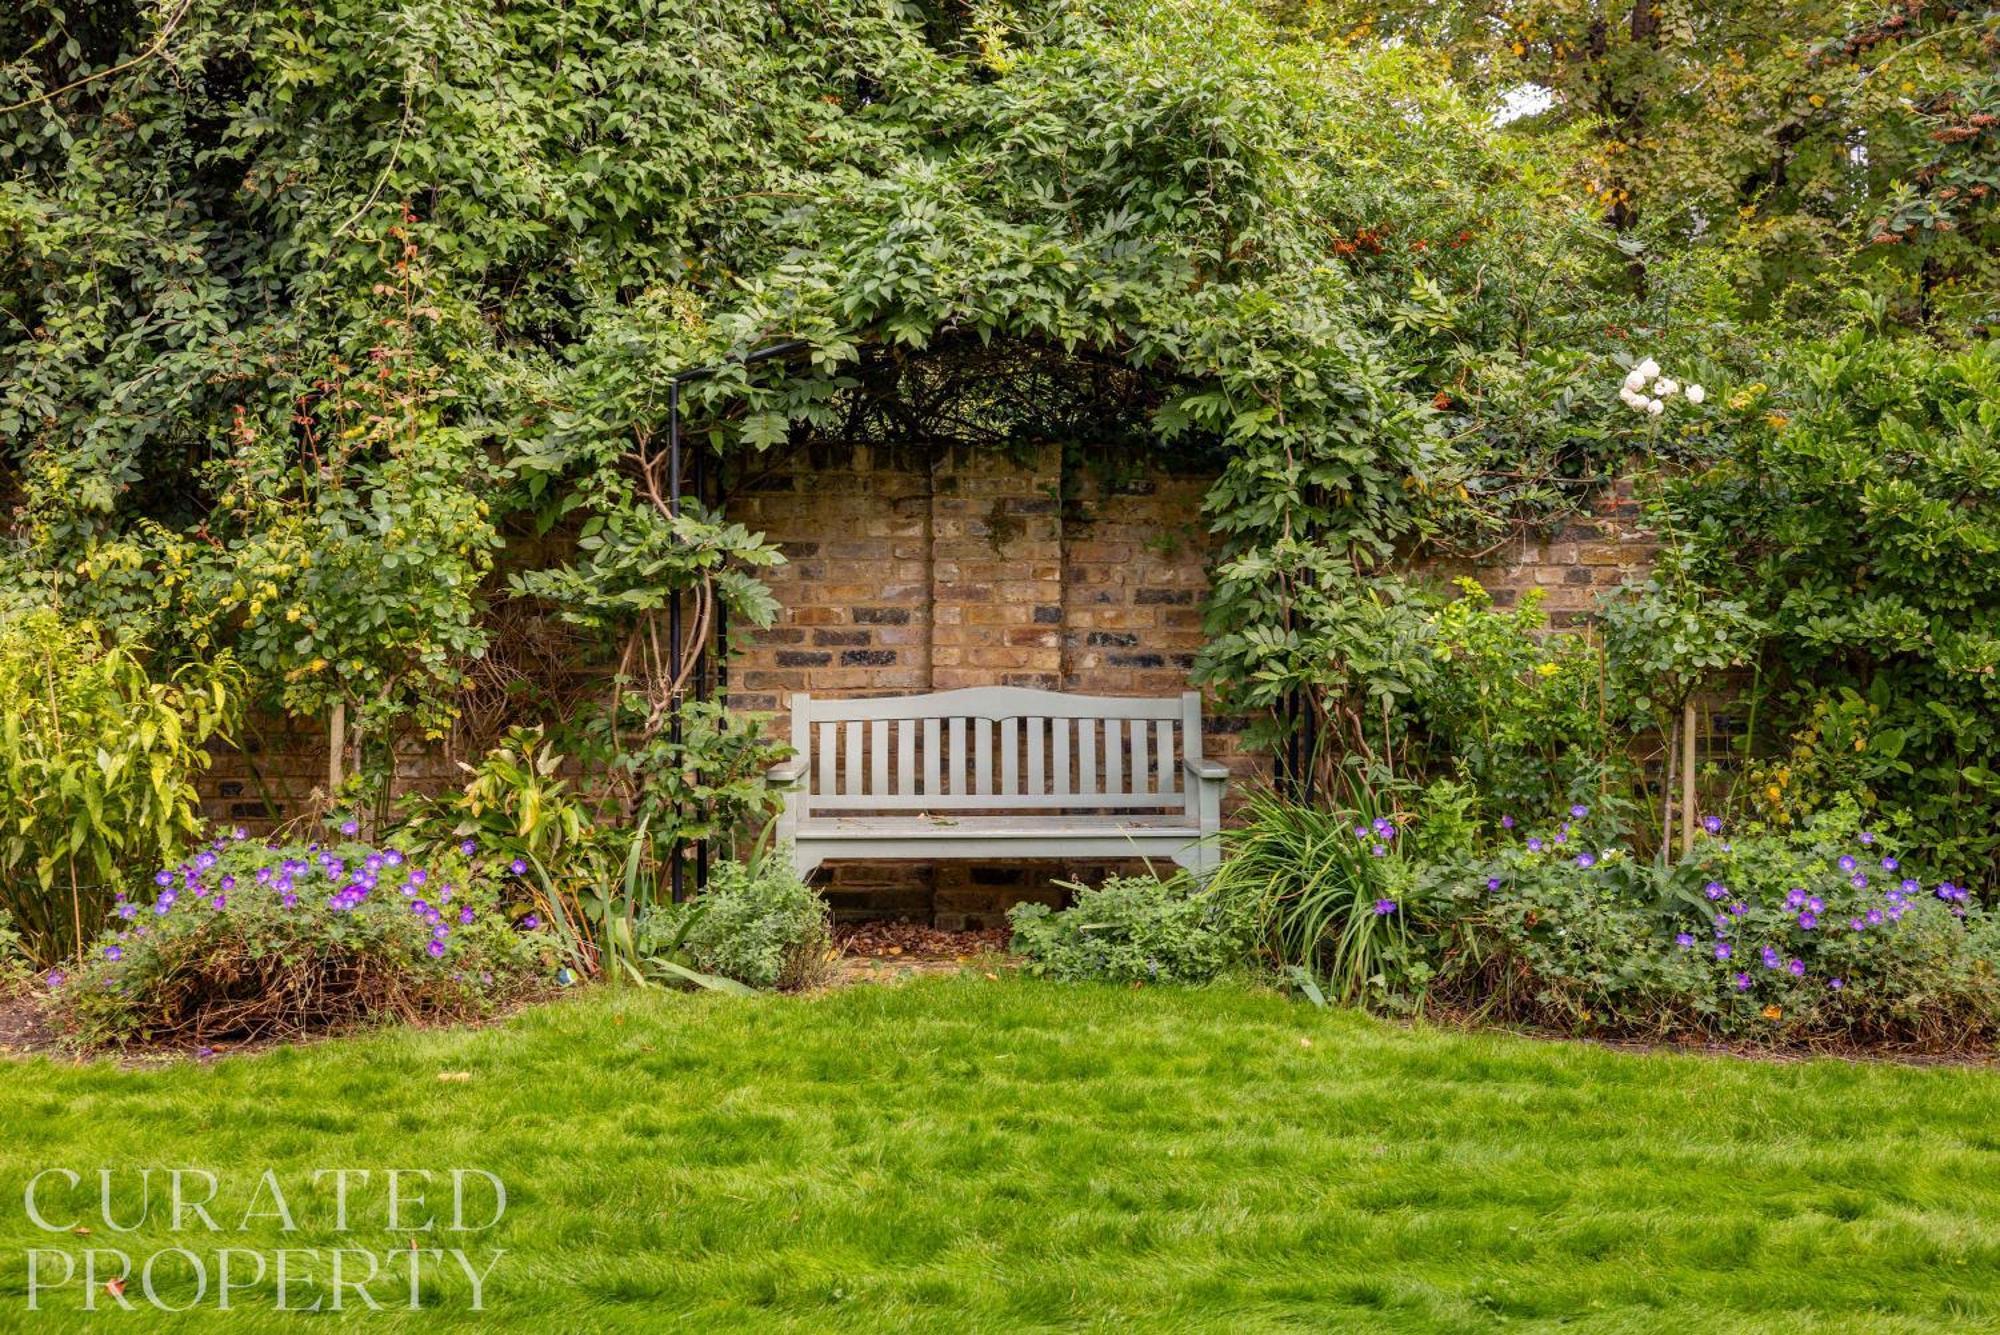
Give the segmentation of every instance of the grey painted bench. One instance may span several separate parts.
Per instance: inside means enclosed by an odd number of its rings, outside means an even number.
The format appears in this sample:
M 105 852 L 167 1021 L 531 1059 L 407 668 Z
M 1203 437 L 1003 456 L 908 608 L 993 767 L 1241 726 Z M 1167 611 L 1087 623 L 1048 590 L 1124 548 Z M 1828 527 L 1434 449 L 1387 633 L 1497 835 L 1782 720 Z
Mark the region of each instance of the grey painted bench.
M 1201 697 L 1195 691 L 1168 698 L 1091 697 L 1011 687 L 989 687 L 913 696 L 862 698 L 791 697 L 794 758 L 770 770 L 768 782 L 785 797 L 777 834 L 791 845 L 802 877 L 827 860 L 1068 859 L 1164 857 L 1202 874 L 1215 865 L 1226 769 L 1202 756 Z

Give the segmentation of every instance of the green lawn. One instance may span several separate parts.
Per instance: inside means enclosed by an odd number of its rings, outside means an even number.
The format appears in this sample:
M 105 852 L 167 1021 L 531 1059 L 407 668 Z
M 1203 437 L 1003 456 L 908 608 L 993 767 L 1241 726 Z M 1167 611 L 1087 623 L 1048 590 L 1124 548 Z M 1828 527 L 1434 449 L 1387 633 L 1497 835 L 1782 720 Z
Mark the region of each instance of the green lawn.
M 44 1292 L 40 1316 L 28 1314 L 26 1248 L 116 1247 L 139 1258 L 179 1245 L 203 1258 L 211 1291 L 183 1326 L 281 1328 L 312 1318 L 275 1314 L 271 1282 L 235 1291 L 229 1319 L 216 1313 L 214 1262 L 220 1250 L 320 1249 L 294 1258 L 294 1305 L 324 1299 L 328 1248 L 408 1248 L 386 1230 L 379 1169 L 486 1167 L 506 1181 L 508 1208 L 491 1231 L 426 1235 L 423 1244 L 497 1260 L 476 1314 L 465 1279 L 425 1277 L 411 1314 L 405 1264 L 369 1290 L 392 1309 L 368 1318 L 370 1328 L 709 1329 L 1465 1329 L 1562 1321 L 1585 1330 L 1929 1329 L 2000 1321 L 2000 1073 L 1976 1070 L 1635 1055 L 1579 1046 L 1397 1027 L 1252 992 L 1076 988 L 974 975 L 795 999 L 605 993 L 539 1009 L 489 1032 L 401 1033 L 159 1070 L 0 1063 L 0 1216 L 5 1226 L 0 1328 L 79 1329 L 80 1281 Z M 85 1173 L 79 1192 L 48 1176 L 39 1199 L 53 1225 L 96 1213 L 95 1170 L 118 1169 L 116 1205 L 135 1209 L 139 1165 L 203 1167 L 218 1174 L 214 1235 L 188 1216 L 172 1231 L 165 1182 L 155 1179 L 150 1223 L 134 1233 L 39 1233 L 24 1216 L 23 1187 L 43 1168 Z M 272 1169 L 299 1228 L 281 1236 L 275 1217 L 234 1232 L 264 1169 Z M 353 1194 L 347 1232 L 333 1231 L 330 1181 L 310 1188 L 313 1168 L 377 1169 Z M 192 1298 L 184 1258 L 157 1261 L 155 1292 L 176 1305 Z M 176 1322 L 135 1314 L 98 1326 L 154 1329 Z

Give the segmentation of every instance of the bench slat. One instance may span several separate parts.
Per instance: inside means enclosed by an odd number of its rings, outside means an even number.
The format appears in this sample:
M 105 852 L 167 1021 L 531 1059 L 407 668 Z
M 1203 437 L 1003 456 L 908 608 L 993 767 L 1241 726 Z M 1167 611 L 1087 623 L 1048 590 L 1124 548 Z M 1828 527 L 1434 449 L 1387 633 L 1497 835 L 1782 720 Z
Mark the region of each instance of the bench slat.
M 941 729 L 940 720 L 934 717 L 923 720 L 924 779 L 923 793 L 930 796 L 939 796 L 943 790 L 941 785 L 942 767 Z
M 1061 718 L 1051 719 L 1053 751 L 1053 779 L 1052 796 L 1067 796 L 1071 791 L 1071 728 L 1069 720 Z
M 1008 795 L 1021 795 L 1019 771 L 1019 739 L 1018 735 L 1019 719 L 1007 718 L 1000 722 L 1000 750 L 1001 770 L 1000 793 Z
M 1174 762 L 1174 737 L 1175 725 L 1172 721 L 1162 720 L 1156 723 L 1158 743 L 1157 752 L 1157 780 L 1156 791 L 1163 795 L 1177 793 L 1179 785 L 1176 780 L 1178 767 Z
M 962 717 L 954 717 L 948 720 L 949 741 L 946 764 L 947 780 L 946 792 L 954 794 L 964 794 L 966 782 L 966 720 Z
M 1047 790 L 1044 745 L 1047 720 L 1037 717 L 1024 720 L 1027 730 L 1027 792 L 1032 795 L 1045 795 Z
M 1144 720 L 1131 723 L 1132 757 L 1130 790 L 1136 794 L 1149 793 L 1151 785 L 1151 765 L 1148 753 L 1150 728 Z
M 813 722 L 885 719 L 975 717 L 993 718 L 1034 716 L 1076 719 L 1137 719 L 1180 718 L 1182 706 L 1178 697 L 1123 697 L 1074 695 L 1016 687 L 980 687 L 913 696 L 886 696 L 862 698 L 810 696 L 805 706 Z
M 980 718 L 972 720 L 975 738 L 976 767 L 974 793 L 983 796 L 992 795 L 992 744 L 993 722 L 988 719 Z
M 1078 719 L 1076 723 L 1078 746 L 1078 778 L 1076 792 L 1080 795 L 1092 795 L 1098 792 L 1096 776 L 1096 721 L 1091 719 Z
M 869 724 L 870 791 L 877 794 L 886 794 L 889 789 L 889 761 L 888 740 L 889 722 L 877 719 Z
M 818 787 L 819 793 L 830 796 L 836 793 L 836 726 L 831 723 L 823 723 L 819 726 L 816 746 L 819 772 Z
M 913 795 L 916 791 L 915 750 L 916 724 L 906 719 L 895 724 L 897 736 L 897 792 L 902 795 Z
M 1123 767 L 1125 746 L 1123 721 L 1118 719 L 1107 719 L 1104 723 L 1104 793 L 1109 794 L 1121 794 L 1126 792 L 1123 775 Z
M 950 819 L 963 812 L 1006 811 L 1148 810 L 1179 811 L 1183 805 L 1179 794 L 1125 794 L 1098 794 L 1085 798 L 1053 799 L 1046 795 L 1005 794 L 944 796 L 885 794 L 841 794 L 813 799 L 813 811 L 895 811 L 926 812 Z

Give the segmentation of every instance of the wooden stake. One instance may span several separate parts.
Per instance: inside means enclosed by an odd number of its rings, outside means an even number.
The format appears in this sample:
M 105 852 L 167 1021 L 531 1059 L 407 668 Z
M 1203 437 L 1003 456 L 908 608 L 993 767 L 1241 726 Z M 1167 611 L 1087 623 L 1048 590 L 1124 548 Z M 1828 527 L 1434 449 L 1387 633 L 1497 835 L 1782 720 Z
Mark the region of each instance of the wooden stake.
M 330 749 L 328 775 L 328 804 L 336 802 L 343 783 L 343 768 L 345 751 L 347 743 L 346 704 L 344 699 L 335 702 L 332 708 L 330 723 Z
M 1684 708 L 1682 723 L 1682 848 L 1684 856 L 1692 852 L 1696 822 L 1696 707 L 1691 698 Z

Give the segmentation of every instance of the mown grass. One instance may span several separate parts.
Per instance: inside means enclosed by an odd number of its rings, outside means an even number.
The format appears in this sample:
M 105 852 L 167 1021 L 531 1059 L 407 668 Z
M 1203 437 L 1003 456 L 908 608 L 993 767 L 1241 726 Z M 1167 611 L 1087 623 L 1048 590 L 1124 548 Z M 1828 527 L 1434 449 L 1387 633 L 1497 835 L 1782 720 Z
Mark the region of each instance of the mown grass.
M 127 1250 L 408 1245 L 383 1231 L 380 1192 L 358 1192 L 348 1234 L 330 1231 L 328 1189 L 291 1195 L 299 1232 L 281 1236 L 271 1220 L 224 1239 L 155 1220 L 135 1234 L 39 1234 L 21 1211 L 24 1182 L 44 1167 L 201 1166 L 221 1175 L 220 1222 L 232 1228 L 259 1171 L 273 1167 L 289 1195 L 314 1167 L 489 1167 L 507 1182 L 509 1209 L 494 1230 L 424 1245 L 506 1248 L 475 1314 L 464 1281 L 426 1281 L 423 1311 L 387 1310 L 364 1323 L 382 1329 L 1458 1330 L 1561 1322 L 1582 1330 L 1923 1330 L 2000 1321 L 2000 1076 L 1988 1070 L 1635 1054 L 1574 1045 L 1400 1027 L 1242 989 L 1126 991 L 972 975 L 795 999 L 603 993 L 532 1011 L 490 1031 L 399 1033 L 154 1071 L 41 1063 L 0 1064 L 0 1324 L 33 1329 L 81 1328 L 79 1285 L 54 1291 L 27 1314 L 25 1248 L 103 1245 Z M 270 1283 L 179 1318 L 115 1314 L 94 1326 L 284 1329 L 315 1318 L 276 1314 Z M 407 1288 L 384 1280 L 374 1292 L 407 1305 Z

